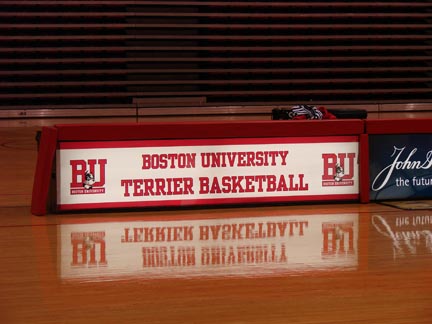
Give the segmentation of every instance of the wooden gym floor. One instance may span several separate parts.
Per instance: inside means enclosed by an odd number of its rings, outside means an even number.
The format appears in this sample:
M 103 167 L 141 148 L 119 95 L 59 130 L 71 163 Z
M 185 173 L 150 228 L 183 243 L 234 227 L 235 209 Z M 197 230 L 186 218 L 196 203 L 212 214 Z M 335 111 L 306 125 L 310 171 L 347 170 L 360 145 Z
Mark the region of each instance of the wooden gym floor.
M 175 210 L 144 210 L 124 212 L 57 214 L 37 218 L 30 213 L 31 194 L 36 155 L 35 133 L 42 126 L 66 121 L 48 120 L 2 120 L 0 126 L 0 323 L 321 323 L 363 323 L 367 324 L 398 323 L 415 324 L 432 322 L 432 210 L 404 210 L 380 204 L 360 204 L 354 203 L 232 207 L 228 208 L 195 208 Z M 176 239 L 172 234 L 176 228 L 181 233 Z

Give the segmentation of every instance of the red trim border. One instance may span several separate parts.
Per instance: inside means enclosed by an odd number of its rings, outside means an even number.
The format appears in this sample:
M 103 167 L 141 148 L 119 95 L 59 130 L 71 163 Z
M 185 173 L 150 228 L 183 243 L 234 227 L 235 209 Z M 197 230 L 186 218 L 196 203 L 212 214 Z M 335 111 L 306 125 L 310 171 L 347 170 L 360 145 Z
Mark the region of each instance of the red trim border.
M 369 171 L 369 165 L 370 161 L 369 152 L 369 138 L 368 134 L 361 134 L 359 140 L 360 138 L 359 149 L 359 166 L 360 198 L 360 203 L 366 203 L 370 202 L 370 197 L 369 192 L 370 188 Z
M 336 201 L 345 200 L 358 200 L 359 196 L 358 194 L 339 194 L 337 195 L 310 195 L 298 196 L 266 197 L 234 198 L 205 199 L 185 200 L 151 201 L 119 202 L 94 203 L 70 204 L 58 205 L 58 210 L 61 211 L 91 209 L 105 209 L 126 208 L 149 207 L 180 207 L 204 205 L 230 205 L 261 203 L 279 203 L 301 201 L 301 202 L 322 201 L 328 201 L 332 200 Z
M 365 130 L 367 134 L 413 134 L 428 133 L 432 133 L 432 119 L 380 119 L 376 120 L 366 120 Z
M 281 138 L 277 137 L 271 138 L 232 138 L 210 139 L 205 138 L 201 139 L 150 140 L 115 141 L 81 142 L 63 142 L 59 143 L 59 149 L 63 150 L 74 149 L 94 149 L 117 148 L 128 148 L 151 147 L 190 146 L 209 146 L 232 145 L 240 145 L 245 144 L 249 145 L 270 144 L 296 144 L 323 143 L 358 142 L 359 140 L 358 136 L 317 136 L 315 137 L 287 137 Z

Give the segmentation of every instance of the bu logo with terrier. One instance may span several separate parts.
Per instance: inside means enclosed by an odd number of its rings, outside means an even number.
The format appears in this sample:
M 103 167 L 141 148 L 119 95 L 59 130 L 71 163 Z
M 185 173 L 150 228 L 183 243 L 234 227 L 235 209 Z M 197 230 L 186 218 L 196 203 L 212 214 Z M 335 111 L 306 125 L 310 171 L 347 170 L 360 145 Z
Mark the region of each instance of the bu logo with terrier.
M 323 165 L 322 186 L 354 186 L 354 162 L 356 157 L 356 153 L 322 153 Z
M 98 194 L 105 193 L 105 167 L 107 163 L 107 159 L 91 159 L 87 160 L 70 160 L 72 180 L 70 184 L 70 192 L 72 195 L 81 194 Z

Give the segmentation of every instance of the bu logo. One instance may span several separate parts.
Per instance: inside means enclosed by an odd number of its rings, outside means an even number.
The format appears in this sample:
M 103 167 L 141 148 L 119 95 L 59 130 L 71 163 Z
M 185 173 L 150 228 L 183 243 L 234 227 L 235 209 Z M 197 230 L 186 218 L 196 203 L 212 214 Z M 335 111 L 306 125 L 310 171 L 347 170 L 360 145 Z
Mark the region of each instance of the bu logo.
M 105 167 L 107 163 L 107 159 L 91 159 L 87 160 L 70 160 L 71 170 L 71 178 L 72 180 L 70 184 L 71 194 L 79 194 L 100 193 L 104 193 L 105 177 Z
M 323 162 L 323 171 L 322 180 L 324 186 L 347 185 L 353 185 L 354 171 L 354 165 L 356 154 L 354 153 L 339 153 L 337 154 L 333 153 L 327 154 L 322 154 Z
M 353 254 L 354 252 L 354 226 L 353 222 L 348 222 L 344 223 L 326 223 L 322 224 L 323 244 L 322 253 L 323 257 L 327 257 L 331 256 Z
M 77 233 L 71 233 L 72 255 L 72 260 L 71 265 L 75 267 L 86 267 L 107 266 L 106 253 L 105 232 L 81 232 Z

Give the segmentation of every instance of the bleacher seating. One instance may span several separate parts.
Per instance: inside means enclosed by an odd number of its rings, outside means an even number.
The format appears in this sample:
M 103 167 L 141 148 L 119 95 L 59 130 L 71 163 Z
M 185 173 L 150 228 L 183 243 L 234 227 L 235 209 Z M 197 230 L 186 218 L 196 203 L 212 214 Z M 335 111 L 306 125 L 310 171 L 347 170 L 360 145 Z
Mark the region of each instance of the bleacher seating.
M 432 102 L 432 55 L 432 2 L 428 1 L 343 1 L 300 2 L 284 1 L 128 1 L 118 0 L 56 1 L 2 0 L 0 15 L 0 110 L 26 109 L 121 108 L 165 106 L 235 106 L 292 104 L 303 103 L 359 105 L 363 104 L 426 103 Z

